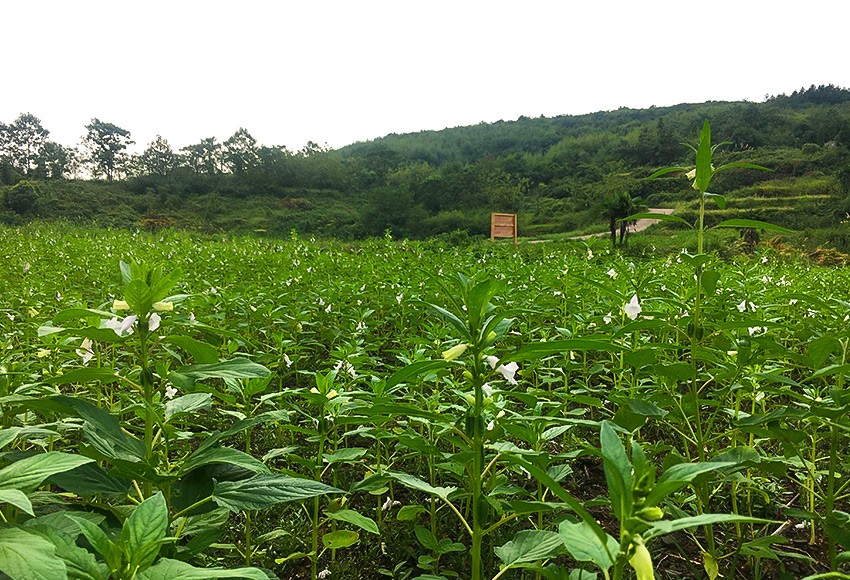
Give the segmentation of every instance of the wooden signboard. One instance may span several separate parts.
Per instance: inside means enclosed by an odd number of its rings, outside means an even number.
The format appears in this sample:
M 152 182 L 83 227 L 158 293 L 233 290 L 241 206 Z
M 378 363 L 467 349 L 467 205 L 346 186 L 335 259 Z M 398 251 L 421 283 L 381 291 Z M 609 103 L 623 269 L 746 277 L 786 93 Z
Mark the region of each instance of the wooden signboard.
M 517 242 L 517 218 L 516 214 L 496 213 L 491 213 L 491 242 L 498 238 L 512 237 L 515 245 Z

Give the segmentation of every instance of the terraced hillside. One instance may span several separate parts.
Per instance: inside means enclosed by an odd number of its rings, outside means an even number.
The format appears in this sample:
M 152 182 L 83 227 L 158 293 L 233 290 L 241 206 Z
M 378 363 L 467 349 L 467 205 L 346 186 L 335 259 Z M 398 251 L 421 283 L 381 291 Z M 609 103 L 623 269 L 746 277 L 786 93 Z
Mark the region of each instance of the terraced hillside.
M 809 174 L 799 177 L 785 177 L 757 183 L 731 192 L 718 199 L 718 204 L 709 203 L 706 207 L 706 224 L 710 226 L 726 219 L 740 218 L 760 220 L 797 230 L 819 227 L 837 216 L 843 197 L 837 182 L 834 177 L 821 174 Z M 698 202 L 695 197 L 691 202 L 685 202 L 677 209 L 676 214 L 689 221 L 695 221 L 698 217 Z

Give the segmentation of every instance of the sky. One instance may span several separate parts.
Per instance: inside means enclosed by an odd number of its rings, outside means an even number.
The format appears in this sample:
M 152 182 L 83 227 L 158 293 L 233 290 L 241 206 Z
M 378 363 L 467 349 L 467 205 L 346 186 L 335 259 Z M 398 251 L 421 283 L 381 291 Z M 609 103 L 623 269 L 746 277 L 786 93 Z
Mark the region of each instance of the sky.
M 4 72 L 0 87 L 0 122 L 9 123 L 26 111 L 39 117 L 53 140 L 68 146 L 77 145 L 92 117 L 129 129 L 139 151 L 160 134 L 176 149 L 213 136 L 222 142 L 243 126 L 263 145 L 284 145 L 296 151 L 310 141 L 335 148 L 388 135 L 528 117 L 561 115 L 715 100 L 763 101 L 765 97 L 823 83 L 850 87 L 845 29 L 850 7 L 844 0 L 775 1 L 599 0 L 485 0 L 341 0 L 204 0 L 31 0 L 0 2 Z

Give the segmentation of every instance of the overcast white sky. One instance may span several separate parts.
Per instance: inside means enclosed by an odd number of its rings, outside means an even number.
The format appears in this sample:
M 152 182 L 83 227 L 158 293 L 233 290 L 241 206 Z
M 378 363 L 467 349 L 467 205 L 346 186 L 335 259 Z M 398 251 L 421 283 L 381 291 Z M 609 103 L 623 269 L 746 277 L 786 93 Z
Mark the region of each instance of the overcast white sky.
M 747 0 L 703 2 L 680 0 L 483 1 L 475 0 L 340 0 L 214 1 L 166 0 L 11 0 L 0 3 L 3 79 L 0 85 L 0 121 L 8 123 L 25 111 L 38 116 L 54 140 L 66 145 L 76 145 L 93 116 L 127 129 L 141 148 L 160 133 L 176 149 L 213 135 L 222 141 L 244 126 L 261 143 L 298 149 L 310 140 L 336 147 L 385 135 L 544 115 L 578 114 L 624 107 L 640 108 L 710 100 L 763 100 L 766 94 L 788 93 L 803 86 L 830 83 L 850 88 L 846 29 L 850 6 L 845 0 L 795 2 Z

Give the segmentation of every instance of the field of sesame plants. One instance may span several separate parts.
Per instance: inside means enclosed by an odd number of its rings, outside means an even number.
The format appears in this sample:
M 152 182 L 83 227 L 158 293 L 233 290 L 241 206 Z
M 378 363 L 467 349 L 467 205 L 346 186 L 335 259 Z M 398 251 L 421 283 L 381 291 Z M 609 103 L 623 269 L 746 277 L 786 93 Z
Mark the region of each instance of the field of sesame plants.
M 769 253 L 734 261 L 687 254 L 634 261 L 582 244 L 464 247 L 382 240 L 353 245 L 298 240 L 221 239 L 36 226 L 0 231 L 0 446 L 0 570 L 12 579 L 319 578 L 717 578 L 839 577 L 850 546 L 848 514 L 848 329 L 848 271 L 785 261 Z
M 849 398 L 844 380 L 850 372 L 850 272 L 785 259 L 768 251 L 725 261 L 702 252 L 703 230 L 697 227 L 698 251 L 635 260 L 582 242 L 520 246 L 482 244 L 465 246 L 385 240 L 351 244 L 298 239 L 205 238 L 172 232 L 153 234 L 35 225 L 0 231 L 0 575 L 14 579 L 167 580 L 226 578 L 453 579 L 850 578 Z

